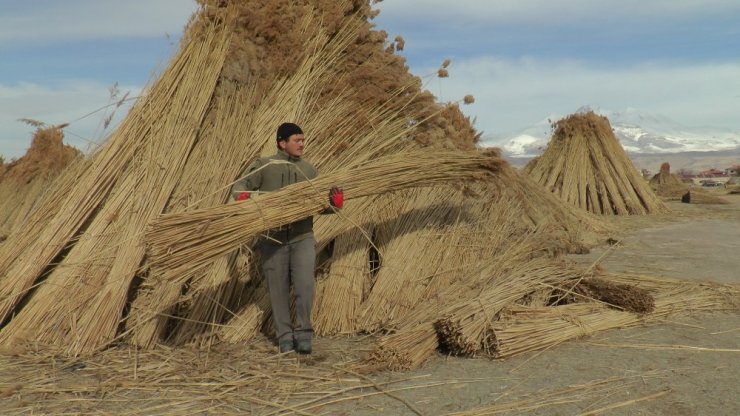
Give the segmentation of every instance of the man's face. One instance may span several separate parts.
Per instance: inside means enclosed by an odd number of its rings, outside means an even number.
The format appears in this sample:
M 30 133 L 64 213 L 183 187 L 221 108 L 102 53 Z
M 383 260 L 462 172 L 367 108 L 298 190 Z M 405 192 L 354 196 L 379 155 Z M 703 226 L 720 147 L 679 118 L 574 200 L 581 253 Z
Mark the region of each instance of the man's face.
M 303 134 L 294 134 L 289 137 L 288 140 L 282 141 L 279 142 L 281 148 L 290 156 L 296 158 L 302 157 L 304 147 L 304 143 L 305 139 Z

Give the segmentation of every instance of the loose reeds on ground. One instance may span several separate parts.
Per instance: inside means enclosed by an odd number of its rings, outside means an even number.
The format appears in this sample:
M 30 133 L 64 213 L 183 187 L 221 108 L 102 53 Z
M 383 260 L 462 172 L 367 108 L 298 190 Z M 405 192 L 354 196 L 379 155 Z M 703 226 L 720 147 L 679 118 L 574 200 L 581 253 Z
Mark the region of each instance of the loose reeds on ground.
M 649 187 L 634 166 L 614 134 L 607 119 L 592 112 L 582 114 L 574 114 L 555 123 L 555 130 L 546 150 L 541 156 L 532 160 L 523 171 L 541 185 L 561 198 L 568 203 L 587 211 L 603 215 L 634 215 L 665 212 L 666 208 Z
M 172 415 L 209 413 L 226 414 L 281 414 L 286 413 L 311 414 L 334 403 L 351 402 L 366 397 L 369 391 L 376 391 L 374 384 L 392 388 L 394 384 L 408 379 L 377 383 L 357 375 L 355 362 L 350 359 L 333 360 L 329 363 L 301 359 L 294 355 L 278 354 L 263 341 L 243 345 L 222 344 L 219 348 L 205 349 L 181 348 L 174 349 L 163 347 L 146 351 L 133 348 L 112 348 L 82 360 L 61 356 L 58 349 L 38 345 L 30 352 L 0 357 L 0 385 L 12 387 L 0 404 L 0 414 L 118 414 L 147 415 L 151 414 Z

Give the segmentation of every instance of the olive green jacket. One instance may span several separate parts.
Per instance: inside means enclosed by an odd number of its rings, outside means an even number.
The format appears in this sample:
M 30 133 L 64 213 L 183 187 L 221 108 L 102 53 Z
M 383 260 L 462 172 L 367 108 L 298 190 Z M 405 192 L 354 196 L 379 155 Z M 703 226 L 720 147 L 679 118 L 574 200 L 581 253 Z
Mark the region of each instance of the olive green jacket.
M 291 157 L 282 150 L 278 150 L 276 154 L 255 160 L 245 171 L 237 182 L 232 186 L 232 196 L 236 199 L 242 191 L 262 193 L 271 192 L 295 183 L 316 178 L 318 173 L 315 167 L 305 160 Z M 309 217 L 268 232 L 268 240 L 276 240 L 281 243 L 292 243 L 300 241 L 312 235 L 313 227 L 313 218 Z

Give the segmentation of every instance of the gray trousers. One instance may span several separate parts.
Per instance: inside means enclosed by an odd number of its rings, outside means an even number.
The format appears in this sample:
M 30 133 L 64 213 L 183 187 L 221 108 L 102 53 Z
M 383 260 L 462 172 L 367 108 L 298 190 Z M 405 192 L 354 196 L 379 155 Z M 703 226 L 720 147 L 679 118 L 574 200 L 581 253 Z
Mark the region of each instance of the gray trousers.
M 273 321 L 278 341 L 299 340 L 311 340 L 313 336 L 313 330 L 311 322 L 311 314 L 314 298 L 315 240 L 312 235 L 297 242 L 288 244 L 278 244 L 268 241 L 262 241 L 260 245 L 262 266 L 263 273 L 267 281 L 272 309 Z M 294 327 L 291 318 L 290 303 L 290 289 L 292 283 L 295 299 L 296 322 Z

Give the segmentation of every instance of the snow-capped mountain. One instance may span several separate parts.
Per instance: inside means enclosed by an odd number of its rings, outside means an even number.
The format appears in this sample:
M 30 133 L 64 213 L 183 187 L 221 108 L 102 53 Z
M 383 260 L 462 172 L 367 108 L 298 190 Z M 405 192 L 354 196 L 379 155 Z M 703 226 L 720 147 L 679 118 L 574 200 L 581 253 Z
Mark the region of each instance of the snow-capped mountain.
M 616 136 L 627 151 L 631 153 L 673 153 L 695 151 L 714 151 L 740 148 L 740 131 L 733 131 L 719 128 L 703 127 L 687 127 L 667 117 L 631 108 L 620 111 L 607 111 L 587 106 L 578 108 L 577 112 L 593 111 L 608 118 Z M 531 157 L 541 154 L 551 135 L 551 124 L 563 117 L 556 115 L 550 116 L 521 132 L 499 141 L 497 145 L 507 154 L 514 157 Z

